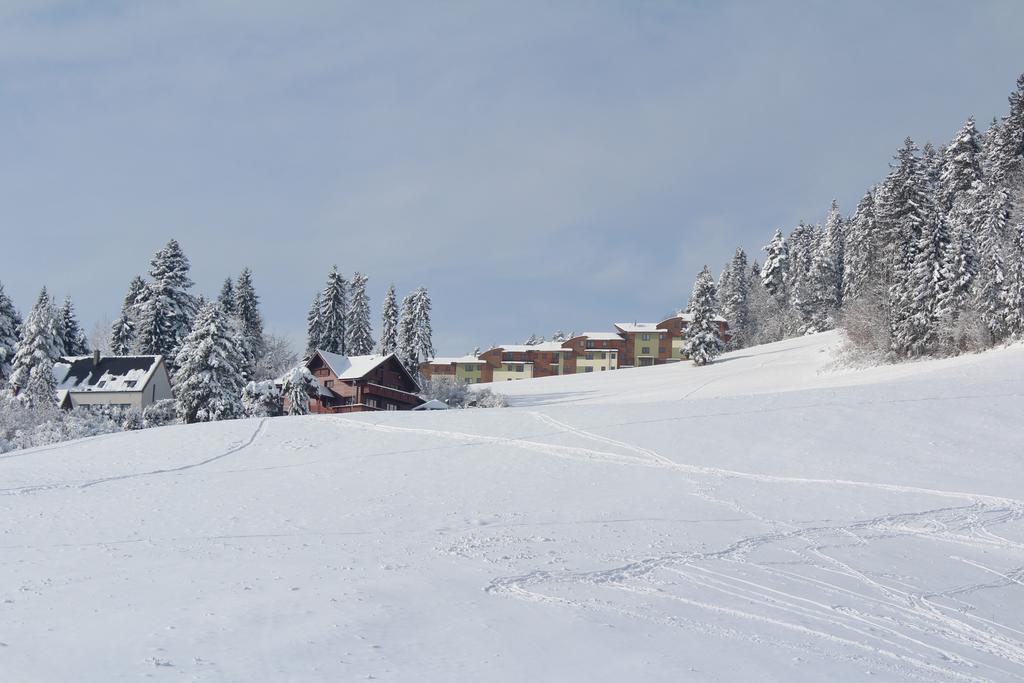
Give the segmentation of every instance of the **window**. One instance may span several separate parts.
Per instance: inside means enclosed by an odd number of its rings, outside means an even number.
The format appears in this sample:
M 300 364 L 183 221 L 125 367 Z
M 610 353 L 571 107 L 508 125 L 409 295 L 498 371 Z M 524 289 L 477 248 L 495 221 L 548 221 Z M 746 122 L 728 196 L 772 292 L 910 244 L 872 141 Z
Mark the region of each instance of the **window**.
M 377 400 L 374 398 L 368 398 L 365 400 L 365 404 L 369 407 L 377 408 Z
M 390 411 L 394 411 L 398 409 L 397 405 L 391 404 L 387 404 L 386 409 Z
M 646 333 L 645 333 L 641 335 L 642 342 L 643 341 L 649 341 L 650 339 L 650 334 Z
M 594 354 L 592 353 L 587 353 L 586 356 L 586 360 L 593 360 L 594 358 Z
M 606 367 L 605 366 L 601 366 L 601 371 L 605 371 L 606 369 Z
M 650 354 L 650 347 L 642 347 L 641 352 L 643 354 Z
M 598 357 L 603 360 L 606 358 L 606 353 L 602 352 L 598 354 Z
M 325 384 L 326 387 L 333 387 L 335 382 L 333 381 L 335 380 L 326 380 L 324 384 Z
M 520 373 L 524 371 L 524 366 L 522 365 L 517 365 L 515 369 L 516 372 L 520 372 Z
M 592 366 L 588 366 L 585 368 L 585 372 L 590 373 L 588 372 L 593 372 L 593 368 Z
M 126 381 L 125 384 L 126 388 L 132 388 L 136 386 L 137 385 L 137 381 Z
M 586 348 L 594 348 L 596 344 L 595 341 L 591 340 L 587 340 L 586 344 Z
M 106 382 L 105 380 L 97 382 L 99 383 L 96 385 L 101 388 L 105 386 Z
M 665 347 L 663 346 L 659 346 L 659 354 L 664 354 L 665 352 Z

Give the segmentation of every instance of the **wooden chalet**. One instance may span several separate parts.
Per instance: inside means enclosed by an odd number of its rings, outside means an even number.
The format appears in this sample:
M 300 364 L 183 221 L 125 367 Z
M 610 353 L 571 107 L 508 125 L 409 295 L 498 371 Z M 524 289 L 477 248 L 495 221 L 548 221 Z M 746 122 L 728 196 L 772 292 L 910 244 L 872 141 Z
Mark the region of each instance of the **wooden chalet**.
M 361 356 L 347 356 L 316 350 L 304 363 L 320 385 L 318 395 L 310 400 L 310 413 L 341 413 L 390 410 L 411 410 L 424 402 L 417 394 L 420 389 L 415 379 L 394 354 Z

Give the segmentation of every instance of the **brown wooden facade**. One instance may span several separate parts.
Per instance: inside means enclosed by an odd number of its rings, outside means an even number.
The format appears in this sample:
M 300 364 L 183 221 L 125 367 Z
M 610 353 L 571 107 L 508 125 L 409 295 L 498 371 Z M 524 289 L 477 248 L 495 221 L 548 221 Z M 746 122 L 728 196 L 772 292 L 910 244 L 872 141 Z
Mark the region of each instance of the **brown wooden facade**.
M 414 379 L 392 353 L 359 377 L 349 377 L 339 378 L 328 362 L 317 351 L 307 360 L 306 365 L 323 389 L 318 397 L 310 399 L 310 413 L 341 413 L 389 410 L 409 410 L 424 402 L 417 395 L 419 388 Z

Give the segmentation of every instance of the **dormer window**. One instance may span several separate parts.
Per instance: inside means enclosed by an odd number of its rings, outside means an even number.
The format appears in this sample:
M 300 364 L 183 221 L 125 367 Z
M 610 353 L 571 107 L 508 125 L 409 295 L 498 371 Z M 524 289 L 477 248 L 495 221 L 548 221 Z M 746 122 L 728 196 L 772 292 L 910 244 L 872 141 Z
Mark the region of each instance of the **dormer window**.
M 136 386 L 137 382 L 138 381 L 126 381 L 125 384 L 126 388 L 132 388 Z

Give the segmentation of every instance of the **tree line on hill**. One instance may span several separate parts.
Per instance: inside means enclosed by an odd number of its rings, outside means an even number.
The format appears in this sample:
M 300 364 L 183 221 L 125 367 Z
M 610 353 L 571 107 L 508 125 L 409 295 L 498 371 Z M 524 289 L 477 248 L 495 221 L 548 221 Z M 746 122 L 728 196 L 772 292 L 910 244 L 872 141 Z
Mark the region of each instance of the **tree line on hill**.
M 694 289 L 694 296 L 729 320 L 731 338 L 728 347 L 737 348 L 842 327 L 854 349 L 886 361 L 948 355 L 979 350 L 1024 336 L 1024 74 L 1009 97 L 1009 112 L 1000 120 L 994 119 L 983 133 L 970 117 L 948 144 L 937 148 L 929 143 L 920 148 L 908 137 L 896 154 L 889 175 L 865 192 L 852 215 L 843 217 L 834 200 L 823 226 L 801 223 L 787 235 L 777 229 L 765 248 L 764 264 L 748 263 L 745 251 L 739 247 L 714 284 L 706 267 Z M 723 345 L 707 337 L 696 345 L 712 354 Z
M 69 297 L 58 307 L 44 286 L 24 321 L 0 283 L 0 380 L 5 418 L 0 421 L 0 452 L 17 444 L 39 445 L 40 440 L 81 437 L 110 427 L 135 428 L 174 421 L 191 422 L 230 419 L 252 415 L 280 414 L 287 395 L 291 413 L 308 413 L 309 396 L 316 384 L 286 339 L 265 332 L 251 270 L 245 267 L 236 279 L 227 278 L 212 302 L 191 293 L 190 263 L 176 240 L 171 240 L 153 256 L 147 278 L 134 276 L 110 331 L 109 350 L 114 355 L 163 355 L 174 382 L 174 405 L 151 405 L 147 417 L 120 410 L 100 410 L 74 416 L 75 428 L 68 427 L 56 406 L 55 364 L 63 357 L 86 356 L 91 350 Z M 351 355 L 394 352 L 414 374 L 421 360 L 433 355 L 429 293 L 422 286 L 406 296 L 400 313 L 392 284 L 383 305 L 382 337 L 378 346 L 373 341 L 366 276 L 356 272 L 350 286 L 334 267 L 309 317 L 309 348 Z

